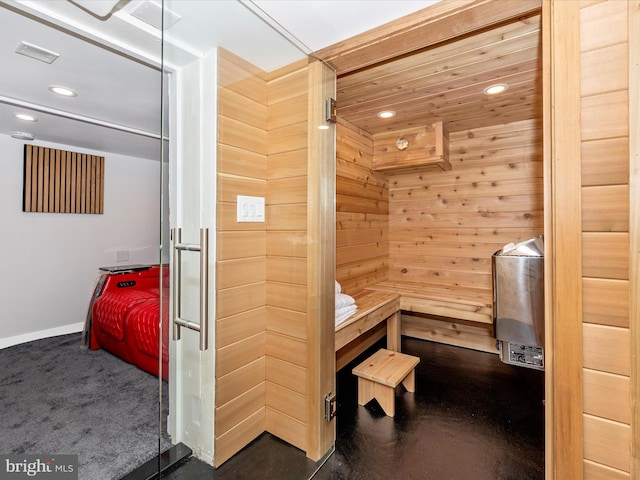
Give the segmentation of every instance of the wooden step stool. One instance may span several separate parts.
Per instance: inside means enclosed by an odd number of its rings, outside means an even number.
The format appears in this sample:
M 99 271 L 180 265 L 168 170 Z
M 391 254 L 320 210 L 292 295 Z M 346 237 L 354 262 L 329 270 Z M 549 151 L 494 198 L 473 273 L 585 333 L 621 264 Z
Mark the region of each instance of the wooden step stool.
M 415 392 L 415 366 L 419 363 L 420 358 L 385 349 L 381 349 L 353 369 L 352 373 L 358 377 L 358 405 L 364 405 L 375 398 L 387 415 L 393 417 L 395 413 L 395 389 L 401 382 L 408 392 Z

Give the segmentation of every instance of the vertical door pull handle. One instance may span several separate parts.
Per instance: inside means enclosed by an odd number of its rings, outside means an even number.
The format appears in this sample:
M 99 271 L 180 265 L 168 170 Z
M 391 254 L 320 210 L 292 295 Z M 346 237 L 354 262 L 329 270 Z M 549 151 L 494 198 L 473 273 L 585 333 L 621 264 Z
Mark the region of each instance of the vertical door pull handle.
M 173 234 L 174 243 L 173 249 L 173 340 L 180 340 L 181 336 L 181 327 L 187 328 L 193 330 L 198 331 L 200 335 L 200 351 L 208 350 L 208 264 L 208 228 L 200 228 L 200 244 L 190 244 L 182 242 L 182 228 L 173 228 Z M 181 317 L 181 297 L 182 293 L 181 280 L 181 258 L 182 252 L 200 252 L 200 318 L 199 322 L 194 322 Z

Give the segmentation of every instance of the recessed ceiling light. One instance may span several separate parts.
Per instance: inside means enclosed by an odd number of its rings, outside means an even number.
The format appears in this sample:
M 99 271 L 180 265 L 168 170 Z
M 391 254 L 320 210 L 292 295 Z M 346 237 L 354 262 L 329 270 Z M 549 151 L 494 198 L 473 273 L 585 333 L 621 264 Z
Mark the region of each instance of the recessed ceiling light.
M 380 118 L 385 118 L 383 119 L 395 117 L 394 116 L 396 115 L 396 111 L 386 110 L 378 113 L 377 116 Z
M 76 92 L 66 87 L 53 85 L 48 87 L 48 88 L 51 92 L 56 94 L 59 95 L 69 97 L 73 97 L 78 96 Z
M 13 115 L 18 119 L 29 122 L 37 122 L 37 118 L 31 115 L 23 113 L 17 113 Z
M 495 84 L 485 88 L 483 91 L 485 95 L 493 95 L 501 93 L 507 90 L 510 87 L 506 84 Z
M 13 131 L 12 131 L 10 135 L 13 138 L 21 140 L 26 140 L 30 141 L 34 139 L 34 138 L 33 134 L 27 132 Z

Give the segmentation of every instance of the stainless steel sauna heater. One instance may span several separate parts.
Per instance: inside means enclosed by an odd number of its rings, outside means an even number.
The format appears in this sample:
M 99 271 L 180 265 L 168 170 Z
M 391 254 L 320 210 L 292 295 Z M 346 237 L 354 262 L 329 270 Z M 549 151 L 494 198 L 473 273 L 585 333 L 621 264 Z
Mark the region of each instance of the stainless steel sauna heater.
M 531 368 L 544 370 L 544 248 L 542 235 L 518 243 L 506 245 L 492 255 L 494 307 L 494 327 L 501 360 L 506 363 Z

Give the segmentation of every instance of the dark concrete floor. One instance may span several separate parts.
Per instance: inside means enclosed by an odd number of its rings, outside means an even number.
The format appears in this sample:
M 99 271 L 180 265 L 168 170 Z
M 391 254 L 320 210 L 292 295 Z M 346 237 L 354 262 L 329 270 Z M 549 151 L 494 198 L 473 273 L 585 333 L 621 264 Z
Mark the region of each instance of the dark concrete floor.
M 386 479 L 391 478 L 449 480 L 540 480 L 544 478 L 544 372 L 502 364 L 496 355 L 412 339 L 403 339 L 402 351 L 422 358 L 416 369 L 416 394 L 402 393 L 396 397 L 396 416 L 388 418 L 374 400 L 364 408 L 357 405 L 357 380 L 350 372 L 351 365 L 341 371 L 337 378 L 338 408 L 338 433 L 335 451 L 313 480 L 364 479 Z
M 371 480 L 392 478 L 442 480 L 540 480 L 544 478 L 544 372 L 502 364 L 495 355 L 429 342 L 404 338 L 402 344 L 403 352 L 421 357 L 421 361 L 416 370 L 416 394 L 403 392 L 396 397 L 396 416 L 387 418 L 375 401 L 364 407 L 357 405 L 357 381 L 350 368 L 385 344 L 379 344 L 337 374 L 338 413 L 336 450 L 313 477 L 317 480 Z M 162 478 L 171 480 L 184 479 L 255 479 L 306 480 L 320 467 L 304 457 L 302 452 L 269 435 L 263 435 L 216 471 L 194 459 Z

